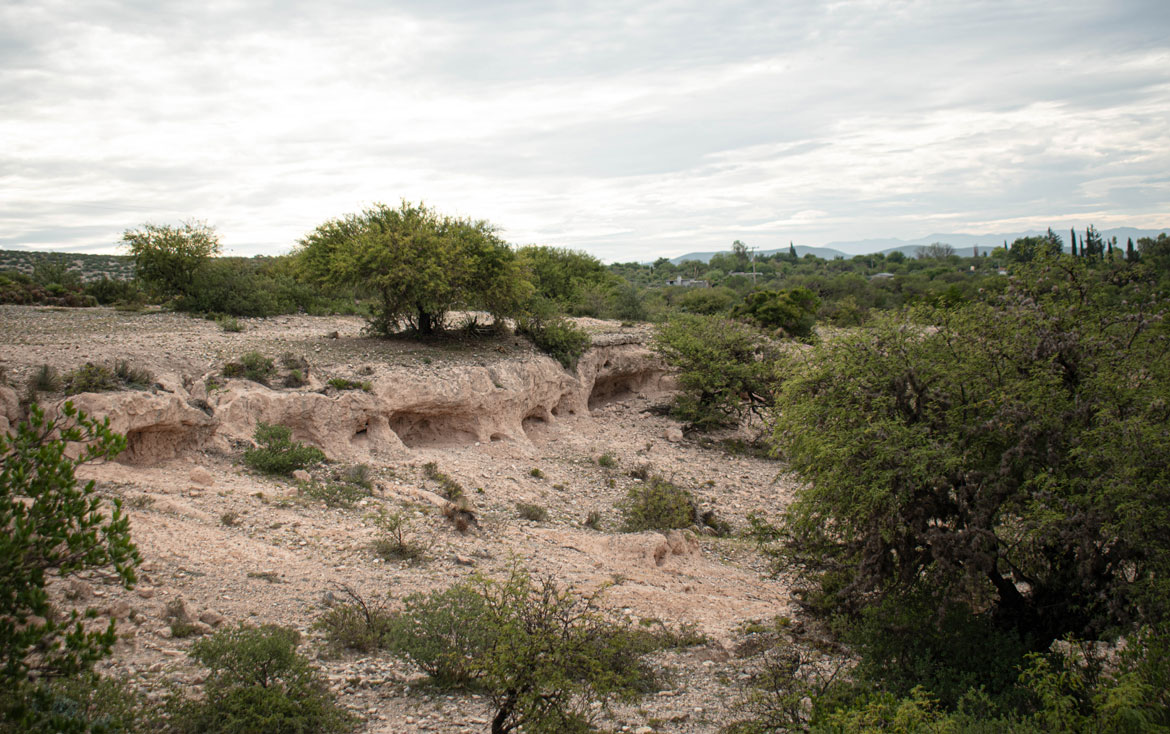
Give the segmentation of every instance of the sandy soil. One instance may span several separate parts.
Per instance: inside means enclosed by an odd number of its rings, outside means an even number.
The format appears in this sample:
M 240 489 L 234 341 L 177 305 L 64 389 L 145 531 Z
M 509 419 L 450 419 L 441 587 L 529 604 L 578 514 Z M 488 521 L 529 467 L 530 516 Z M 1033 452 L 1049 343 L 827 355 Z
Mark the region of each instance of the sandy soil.
M 788 578 L 769 576 L 767 562 L 744 537 L 698 537 L 680 553 L 660 554 L 663 535 L 620 533 L 617 503 L 639 481 L 628 473 L 643 466 L 689 489 L 740 531 L 751 511 L 774 517 L 788 503 L 793 485 L 775 462 L 729 453 L 689 435 L 677 441 L 677 424 L 662 413 L 669 394 L 629 394 L 591 406 L 589 413 L 547 424 L 526 440 L 411 449 L 393 460 L 371 463 L 375 492 L 352 508 L 334 508 L 303 497 L 294 483 L 254 474 L 242 465 L 239 452 L 207 448 L 147 467 L 112 463 L 83 469 L 104 494 L 124 500 L 143 559 L 142 582 L 133 592 L 104 587 L 81 590 L 82 601 L 119 617 L 124 639 L 103 667 L 149 686 L 162 677 L 198 686 L 203 672 L 184 655 L 191 639 L 171 639 L 162 608 L 180 598 L 193 615 L 215 623 L 270 622 L 296 627 L 306 633 L 306 650 L 324 671 L 346 706 L 362 715 L 364 732 L 483 732 L 490 713 L 480 697 L 428 688 L 419 672 L 386 656 L 329 656 L 312 625 L 344 586 L 391 606 L 410 593 L 442 587 L 475 572 L 501 577 L 514 562 L 587 591 L 610 582 L 605 604 L 632 618 L 692 625 L 710 639 L 707 644 L 657 656 L 671 683 L 635 706 L 618 707 L 601 725 L 615 731 L 708 732 L 733 719 L 732 703 L 755 661 L 735 655 L 745 622 L 797 616 Z M 40 363 L 65 371 L 83 363 L 125 359 L 180 381 L 199 381 L 245 351 L 304 354 L 318 374 L 351 374 L 364 365 L 438 375 L 454 364 L 479 367 L 533 356 L 525 340 L 463 341 L 440 345 L 363 338 L 357 318 L 292 316 L 245 321 L 244 333 L 224 334 L 214 323 L 166 313 L 126 314 L 107 309 L 64 310 L 0 306 L 0 364 L 12 385 L 20 385 Z M 377 531 L 369 517 L 379 508 L 406 513 L 415 539 L 429 548 L 423 563 L 382 562 L 369 547 Z M 431 461 L 467 489 L 481 526 L 461 535 L 416 490 L 439 491 L 421 467 Z M 545 522 L 527 522 L 516 513 L 519 502 L 541 504 L 549 513 Z M 594 333 L 623 332 L 617 324 L 589 321 Z M 601 530 L 586 528 L 582 521 L 594 509 L 601 514 Z M 645 339 L 646 329 L 626 330 L 630 340 Z M 613 456 L 616 467 L 598 466 L 602 454 Z

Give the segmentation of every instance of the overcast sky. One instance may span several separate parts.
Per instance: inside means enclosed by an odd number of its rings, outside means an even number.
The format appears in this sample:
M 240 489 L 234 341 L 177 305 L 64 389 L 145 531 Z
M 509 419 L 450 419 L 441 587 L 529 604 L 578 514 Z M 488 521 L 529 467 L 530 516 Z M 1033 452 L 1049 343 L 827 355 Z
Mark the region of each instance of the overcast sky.
M 727 248 L 735 238 L 762 249 L 874 237 L 916 238 L 935 232 L 995 232 L 1047 227 L 1170 226 L 1170 0 L 956 2 L 651 0 L 550 2 L 461 0 L 303 2 L 3 0 L 0 9 L 0 247 L 113 252 L 124 228 L 202 218 L 217 228 L 228 251 L 245 254 L 286 252 L 319 223 L 379 202 L 422 201 L 444 213 L 490 220 L 508 241 L 584 249 L 608 262 Z

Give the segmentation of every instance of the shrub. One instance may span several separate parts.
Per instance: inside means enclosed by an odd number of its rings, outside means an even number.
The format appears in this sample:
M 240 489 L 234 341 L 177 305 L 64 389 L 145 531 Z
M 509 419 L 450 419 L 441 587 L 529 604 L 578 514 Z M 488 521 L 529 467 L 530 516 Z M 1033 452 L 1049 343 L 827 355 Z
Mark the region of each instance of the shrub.
M 152 373 L 148 370 L 144 368 L 135 367 L 126 360 L 119 360 L 115 362 L 114 370 L 115 377 L 121 382 L 124 387 L 132 389 L 148 389 L 154 380 Z
M 348 586 L 341 586 L 340 591 L 348 601 L 335 604 L 314 623 L 314 627 L 323 631 L 328 645 L 334 650 L 349 650 L 368 654 L 384 648 L 391 618 L 383 603 L 372 604 Z
M 613 455 L 607 452 L 598 457 L 597 462 L 598 465 L 604 468 L 613 468 L 617 466 L 617 461 Z
M 781 330 L 785 336 L 807 339 L 813 335 L 816 313 L 820 306 L 820 299 L 808 289 L 798 287 L 783 291 L 758 291 L 748 294 L 744 299 L 733 311 L 734 316 L 748 319 L 764 328 Z
M 282 386 L 289 388 L 295 388 L 303 386 L 308 383 L 303 373 L 299 369 L 294 369 L 289 371 L 282 381 Z
M 525 572 L 515 567 L 507 579 L 497 582 L 476 574 L 469 580 L 438 591 L 406 597 L 403 609 L 392 617 L 386 639 L 390 652 L 417 665 L 441 685 L 470 685 L 483 692 L 495 709 L 490 730 L 495 734 L 519 729 L 536 734 L 587 730 L 600 705 L 615 697 L 630 700 L 646 689 L 652 677 L 640 657 L 652 648 L 626 624 L 609 620 L 597 609 L 597 595 L 582 597 L 546 578 L 535 581 Z
M 111 279 L 103 275 L 100 279 L 85 284 L 84 291 L 87 295 L 92 296 L 100 305 L 108 305 L 122 303 L 134 303 L 141 304 L 145 298 L 136 280 Z
M 266 625 L 258 628 L 240 627 L 223 630 L 208 638 L 196 642 L 191 649 L 191 656 L 210 670 L 205 686 L 205 698 L 201 700 L 184 700 L 176 703 L 172 723 L 182 734 L 213 731 L 223 734 L 283 734 L 287 732 L 322 733 L 351 731 L 355 724 L 353 717 L 339 708 L 317 670 L 295 649 L 300 635 L 293 629 Z
M 523 519 L 534 522 L 542 522 L 548 519 L 548 512 L 544 507 L 536 504 L 528 503 L 517 503 L 516 507 L 519 516 Z
M 585 331 L 566 319 L 560 317 L 547 320 L 526 316 L 518 321 L 517 331 L 528 337 L 537 348 L 557 361 L 566 369 L 574 370 L 580 358 L 591 345 L 591 339 Z
M 189 221 L 180 226 L 144 224 L 140 229 L 124 231 L 123 240 L 135 262 L 135 270 L 138 278 L 165 296 L 180 296 L 191 292 L 196 272 L 220 250 L 219 239 L 213 228 L 201 222 Z
M 315 447 L 305 445 L 291 440 L 291 429 L 283 426 L 258 423 L 253 438 L 260 446 L 246 451 L 244 455 L 245 464 L 255 470 L 266 474 L 281 475 L 290 475 L 294 471 L 326 460 L 324 453 Z
M 772 403 L 779 384 L 775 369 L 776 349 L 760 332 L 748 325 L 724 318 L 686 314 L 678 314 L 659 327 L 652 346 L 677 373 L 681 389 L 671 412 L 694 429 L 707 430 L 736 424 L 749 412 L 764 418 L 764 412 Z
M 27 734 L 31 732 L 94 734 L 151 734 L 165 729 L 161 708 L 146 699 L 145 695 L 123 680 L 88 673 L 61 679 L 32 683 L 25 681 L 0 692 L 0 734 Z
M 238 333 L 243 331 L 243 326 L 238 319 L 232 316 L 221 315 L 216 318 L 216 322 L 224 333 Z
M 61 378 L 59 374 L 55 368 L 47 364 L 41 364 L 30 377 L 29 382 L 29 388 L 36 391 L 54 393 L 62 389 Z
M 449 500 L 455 501 L 465 496 L 466 492 L 462 486 L 448 475 L 440 471 L 435 462 L 427 462 L 423 467 L 425 476 L 439 483 L 444 497 Z
M 311 481 L 300 485 L 300 493 L 307 498 L 323 502 L 332 507 L 351 507 L 364 498 L 370 496 L 370 491 L 367 487 L 340 482 L 317 482 Z
M 545 475 L 541 469 L 537 468 L 531 468 L 528 473 L 530 477 L 537 479 L 541 479 L 545 478 Z
M 409 521 L 400 513 L 388 513 L 381 508 L 378 514 L 372 518 L 380 533 L 372 543 L 373 550 L 382 559 L 388 561 L 395 560 L 417 562 L 425 558 L 426 548 L 409 537 Z
M 599 510 L 591 510 L 587 515 L 587 516 L 583 523 L 585 527 L 599 531 L 601 528 L 601 522 L 602 516 Z
M 121 384 L 114 372 L 109 367 L 87 363 L 67 373 L 63 379 L 63 388 L 66 395 L 74 395 L 79 393 L 112 391 L 120 388 Z
M 647 482 L 630 489 L 626 499 L 618 505 L 623 518 L 623 530 L 627 532 L 637 532 L 645 530 L 664 530 L 688 528 L 695 524 L 698 516 L 698 508 L 691 494 L 660 477 L 654 477 Z
M 54 608 L 45 587 L 48 574 L 65 577 L 81 574 L 101 574 L 129 589 L 136 582 L 135 569 L 141 559 L 130 538 L 129 522 L 116 499 L 110 509 L 95 492 L 93 480 L 78 488 L 74 473 L 78 464 L 114 457 L 125 448 L 125 438 L 108 430 L 108 419 L 100 423 L 65 402 L 59 420 L 48 420 L 38 405 L 30 406 L 28 419 L 0 438 L 0 456 L 4 456 L 0 476 L 0 551 L 0 678 L 7 686 L 26 679 L 31 671 L 43 676 L 71 675 L 88 669 L 92 663 L 108 654 L 116 638 L 114 619 L 102 630 L 94 630 L 84 622 L 97 614 L 72 610 L 66 613 Z M 85 445 L 75 460 L 66 453 L 68 444 Z
M 339 390 L 361 390 L 367 392 L 371 390 L 372 386 L 370 382 L 366 381 L 357 381 L 338 377 L 329 379 L 327 384 L 332 387 Z
M 267 386 L 269 379 L 275 371 L 275 365 L 272 359 L 267 357 L 256 351 L 246 353 L 237 361 L 225 363 L 222 374 L 226 377 L 241 377 Z

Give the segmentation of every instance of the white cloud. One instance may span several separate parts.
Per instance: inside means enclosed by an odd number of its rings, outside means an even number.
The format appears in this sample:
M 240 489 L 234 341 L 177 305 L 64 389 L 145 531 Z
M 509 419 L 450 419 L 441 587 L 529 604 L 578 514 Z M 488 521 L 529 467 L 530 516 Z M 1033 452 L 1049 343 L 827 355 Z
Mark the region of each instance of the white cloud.
M 878 2 L 713 4 L 673 0 L 653 3 L 585 2 L 566 12 L 540 3 L 467 3 L 301 5 L 108 3 L 94 6 L 13 2 L 0 7 L 0 174 L 0 245 L 79 247 L 115 243 L 122 229 L 144 222 L 204 217 L 221 229 L 227 247 L 244 253 L 284 251 L 316 224 L 378 201 L 424 200 L 442 211 L 492 220 L 510 240 L 580 247 L 609 260 L 723 248 L 737 236 L 763 248 L 865 237 L 920 236 L 922 227 L 976 230 L 995 222 L 1044 227 L 1055 218 L 1096 216 L 1094 221 L 1162 227 L 1170 218 L 1165 172 L 1170 166 L 1170 45 L 1156 30 L 1170 15 L 1164 3 L 1087 1 L 1065 5 Z

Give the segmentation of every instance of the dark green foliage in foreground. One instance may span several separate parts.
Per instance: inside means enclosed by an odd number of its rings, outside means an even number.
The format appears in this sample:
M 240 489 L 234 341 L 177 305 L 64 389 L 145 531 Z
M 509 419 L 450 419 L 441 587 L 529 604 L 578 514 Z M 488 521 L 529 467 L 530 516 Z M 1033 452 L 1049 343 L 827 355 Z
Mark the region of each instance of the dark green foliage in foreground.
M 140 557 L 130 538 L 128 518 L 123 515 L 118 500 L 111 509 L 96 495 L 93 481 L 78 487 L 74 469 L 80 464 L 117 455 L 126 447 L 124 438 L 108 430 L 108 426 L 85 415 L 66 402 L 61 420 L 49 420 L 38 406 L 31 405 L 28 420 L 17 425 L 13 433 L 0 436 L 0 455 L 4 456 L 0 479 L 0 527 L 7 529 L 0 536 L 0 683 L 0 689 L 24 679 L 30 671 L 47 677 L 72 675 L 87 670 L 94 662 L 108 654 L 116 638 L 113 619 L 103 630 L 88 627 L 85 620 L 97 615 L 73 611 L 63 613 L 52 606 L 46 588 L 49 575 L 63 577 L 102 574 L 130 589 Z M 86 442 L 79 458 L 71 459 L 65 452 L 68 442 Z
M 676 314 L 658 328 L 653 347 L 677 373 L 681 391 L 674 404 L 673 414 L 691 427 L 702 430 L 736 424 L 748 411 L 760 412 L 769 405 L 778 386 L 775 368 L 776 348 L 764 335 L 751 326 L 725 318 L 692 314 Z
M 259 423 L 253 437 L 259 446 L 247 450 L 244 455 L 245 464 L 254 470 L 267 474 L 290 476 L 293 471 L 325 461 L 326 457 L 320 449 L 302 444 L 291 440 L 291 431 L 288 427 Z
M 295 650 L 300 635 L 293 629 L 266 625 L 258 628 L 242 627 L 228 629 L 193 644 L 190 656 L 211 670 L 205 685 L 205 699 L 176 702 L 173 720 L 174 730 L 181 733 L 216 732 L 223 734 L 308 734 L 351 731 L 355 724 L 352 716 L 340 709 L 315 668 Z
M 72 677 L 39 683 L 22 682 L 11 688 L 0 692 L 0 734 L 27 734 L 31 732 L 52 732 L 56 734 L 155 734 L 166 730 L 161 710 L 132 687 L 121 680 L 100 677 L 90 672 Z
M 646 690 L 652 677 L 639 659 L 658 644 L 652 638 L 608 619 L 596 606 L 597 595 L 582 597 L 548 579 L 535 580 L 516 568 L 507 580 L 493 581 L 479 575 L 441 591 L 406 597 L 403 610 L 392 617 L 386 638 L 389 651 L 418 665 L 439 684 L 471 687 L 482 692 L 495 708 L 490 731 L 499 734 L 521 728 L 534 734 L 591 731 L 592 702 L 617 698 L 629 699 Z
M 1170 342 L 1162 315 L 1164 304 L 1135 269 L 1113 274 L 1089 271 L 1071 258 L 1043 261 L 1014 282 L 1000 304 L 916 312 L 917 321 L 887 320 L 868 331 L 823 344 L 809 359 L 795 358 L 780 398 L 776 438 L 791 466 L 811 483 L 792 507 L 789 527 L 837 601 L 853 606 L 878 594 L 922 586 L 941 590 L 946 597 L 990 610 L 999 621 L 1044 641 L 1070 633 L 1094 638 L 1137 622 L 1161 620 L 1170 610 L 1166 581 L 1170 566 L 1170 469 L 1163 458 L 1170 453 Z

